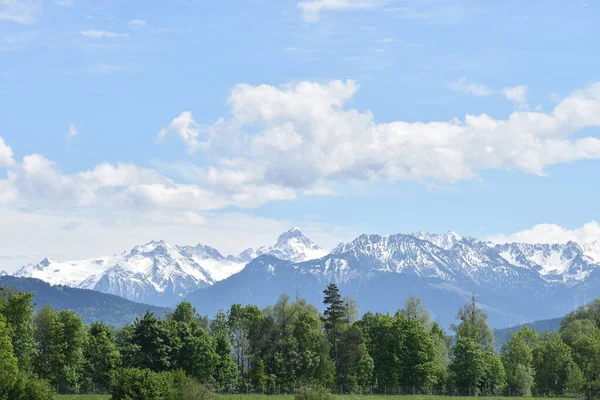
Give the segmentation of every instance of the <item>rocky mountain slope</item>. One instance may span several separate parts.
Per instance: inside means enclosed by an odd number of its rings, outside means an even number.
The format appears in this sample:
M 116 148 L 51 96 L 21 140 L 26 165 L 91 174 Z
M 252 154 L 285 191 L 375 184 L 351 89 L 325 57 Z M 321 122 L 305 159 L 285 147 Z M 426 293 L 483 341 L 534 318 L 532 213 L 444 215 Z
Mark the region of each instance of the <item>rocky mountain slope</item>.
M 46 258 L 39 263 L 26 265 L 15 272 L 13 276 L 36 278 L 55 285 L 65 285 L 78 288 L 89 289 L 116 295 L 135 301 L 158 305 L 173 306 L 187 295 L 195 290 L 207 287 L 240 271 L 250 261 L 260 254 L 272 254 L 282 259 L 301 261 L 322 256 L 327 253 L 303 235 L 298 229 L 294 228 L 282 234 L 275 245 L 254 250 L 249 249 L 236 256 L 224 256 L 217 250 L 207 245 L 185 246 L 172 245 L 162 241 L 153 241 L 136 247 L 119 255 L 108 256 L 92 259 L 61 262 Z
M 186 297 L 193 302 L 199 312 L 213 316 L 219 308 L 227 308 L 233 303 L 252 303 L 262 306 L 273 304 L 281 293 L 303 296 L 315 304 L 321 304 L 321 291 L 330 282 L 337 282 L 344 294 L 357 298 L 361 310 L 395 312 L 410 294 L 421 296 L 435 318 L 447 327 L 453 322 L 457 310 L 474 292 L 488 312 L 493 326 L 504 327 L 542 319 L 557 317 L 600 295 L 600 242 L 581 244 L 570 242 L 563 244 L 496 244 L 472 238 L 464 238 L 452 231 L 439 235 L 422 232 L 384 236 L 376 235 L 363 235 L 328 252 L 320 248 L 295 228 L 282 234 L 273 246 L 249 249 L 235 256 L 224 256 L 217 250 L 207 245 L 177 246 L 160 241 L 154 241 L 115 256 L 80 261 L 62 262 L 46 259 L 35 265 L 26 265 L 13 275 L 24 277 L 35 277 L 51 283 L 96 290 L 156 305 L 172 306 Z
M 387 236 L 362 235 L 350 243 L 338 247 L 330 254 L 322 258 L 296 263 L 280 260 L 271 256 L 261 256 L 251 262 L 240 272 L 205 289 L 194 292 L 187 297 L 201 312 L 211 315 L 235 302 L 252 303 L 264 306 L 273 303 L 281 293 L 305 297 L 316 304 L 320 304 L 323 288 L 330 282 L 337 282 L 344 294 L 356 298 L 362 311 L 395 312 L 410 294 L 422 297 L 436 320 L 447 326 L 453 322 L 458 308 L 462 306 L 472 294 L 477 294 L 481 305 L 489 312 L 491 324 L 496 327 L 510 326 L 534 320 L 557 317 L 600 295 L 600 267 L 598 256 L 589 248 L 572 242 L 554 245 L 531 245 L 518 243 L 498 245 L 471 238 L 462 238 L 452 231 L 442 235 L 414 234 L 399 234 Z

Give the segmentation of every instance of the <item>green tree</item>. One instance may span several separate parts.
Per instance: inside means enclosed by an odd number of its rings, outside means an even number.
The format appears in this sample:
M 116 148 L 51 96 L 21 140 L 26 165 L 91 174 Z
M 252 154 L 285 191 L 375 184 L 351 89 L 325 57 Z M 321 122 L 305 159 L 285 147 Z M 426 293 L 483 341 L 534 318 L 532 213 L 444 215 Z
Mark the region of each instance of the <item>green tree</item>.
M 560 331 L 561 337 L 567 345 L 572 346 L 580 337 L 592 334 L 598 331 L 598 328 L 593 320 L 585 319 L 577 319 L 571 321 L 568 323 L 562 323 Z
M 569 370 L 573 364 L 571 350 L 562 340 L 559 334 L 545 334 L 533 351 L 533 359 L 535 371 L 535 378 L 536 386 L 541 390 L 549 390 L 554 393 L 562 392 L 566 387 L 567 377 Z
M 30 373 L 19 371 L 16 377 L 15 383 L 9 392 L 7 398 L 10 400 L 55 400 L 55 391 L 46 380 L 39 379 L 38 377 Z
M 584 375 L 586 380 L 590 382 L 600 380 L 600 331 L 596 327 L 591 333 L 585 334 L 578 337 L 571 347 L 573 359 L 580 368 Z
M 85 364 L 84 373 L 88 386 L 88 390 L 95 392 L 107 392 L 110 386 L 110 381 L 112 373 L 121 366 L 121 357 L 115 337 L 114 329 L 100 322 L 94 322 L 90 328 L 88 339 L 84 352 Z
M 176 308 L 173 313 L 169 315 L 169 319 L 179 322 L 190 323 L 194 321 L 197 321 L 197 317 L 195 308 L 188 302 L 181 302 Z
M 532 393 L 531 389 L 534 385 L 534 373 L 533 368 L 521 364 L 517 364 L 513 372 L 511 377 L 510 386 L 516 393 L 520 394 L 525 397 L 531 397 Z
M 482 345 L 485 350 L 490 351 L 494 351 L 494 338 L 493 333 L 487 323 L 487 315 L 482 309 L 478 307 L 475 296 L 473 295 L 470 303 L 459 310 L 457 317 L 461 322 L 459 324 L 452 327 L 455 330 L 457 337 L 468 337 Z
M 5 316 L 15 355 L 18 360 L 19 369 L 24 372 L 32 372 L 32 364 L 35 353 L 33 317 L 34 312 L 33 303 L 33 294 L 29 293 L 17 293 L 5 288 L 0 288 L 0 314 Z
M 35 343 L 37 344 L 37 351 L 34 360 L 34 369 L 36 373 L 54 384 L 56 381 L 56 373 L 54 363 L 54 354 L 57 349 L 55 334 L 56 325 L 58 324 L 58 316 L 55 310 L 51 306 L 47 305 L 40 310 L 34 318 L 34 325 L 35 329 L 34 334 Z
M 440 390 L 444 388 L 448 382 L 448 366 L 450 361 L 449 354 L 449 339 L 445 332 L 437 323 L 433 323 L 430 330 L 430 334 L 432 339 L 434 350 L 434 356 L 431 385 L 436 389 Z
M 331 344 L 331 353 L 336 369 L 336 375 L 338 383 L 340 382 L 340 375 L 338 371 L 338 340 L 348 324 L 347 308 L 339 292 L 338 286 L 331 282 L 324 291 L 324 298 L 323 303 L 326 307 L 323 316 L 324 328 Z
M 243 307 L 239 304 L 233 304 L 230 309 L 227 315 L 227 323 L 229 330 L 230 341 L 234 356 L 237 361 L 240 377 L 240 382 L 249 385 L 249 374 L 251 358 L 250 349 L 252 338 L 256 337 L 256 333 L 264 316 L 256 306 L 249 306 Z
M 82 377 L 84 362 L 84 358 L 83 353 L 87 337 L 85 327 L 81 318 L 72 311 L 62 310 L 58 312 L 57 324 L 53 328 L 53 336 L 55 340 L 55 348 L 53 352 L 57 383 L 60 391 L 65 392 L 78 391 L 78 386 Z
M 252 370 L 252 383 L 253 385 L 259 393 L 265 393 L 266 389 L 267 389 L 268 377 L 266 370 L 266 366 L 264 360 L 260 359 L 255 362 L 254 368 Z
M 486 375 L 486 360 L 485 351 L 480 343 L 476 342 L 471 336 L 459 336 L 456 344 L 453 349 L 453 358 L 449 367 L 453 381 L 459 389 L 465 391 L 471 389 L 475 394 L 478 393 L 480 387 Z
M 388 314 L 376 313 L 378 314 L 366 313 L 361 320 L 357 324 L 365 334 L 365 342 L 374 364 L 373 379 L 380 387 L 389 386 L 397 386 L 402 375 L 404 366 L 401 352 L 402 348 L 402 334 L 401 319 L 405 318 L 402 316 L 393 317 Z
M 564 390 L 571 395 L 575 394 L 580 393 L 585 390 L 585 385 L 586 381 L 585 377 L 583 373 L 577 365 L 573 362 L 568 365 L 566 380 Z
M 338 362 L 337 371 L 338 379 L 337 384 L 341 387 L 343 391 L 352 392 L 358 391 L 370 384 L 372 379 L 374 364 L 365 344 L 362 332 L 357 326 L 351 326 L 344 330 L 338 340 Z
M 116 332 L 116 342 L 121 358 L 121 363 L 124 368 L 132 368 L 137 367 L 140 355 L 140 346 L 135 343 L 135 330 L 133 325 L 127 325 Z
M 429 313 L 423 304 L 421 298 L 414 296 L 409 296 L 405 303 L 404 308 L 400 311 L 406 318 L 410 319 L 414 319 L 420 321 L 425 327 L 429 327 L 431 322 Z
M 152 312 L 147 312 L 144 316 L 135 320 L 133 327 L 133 333 L 132 342 L 139 350 L 136 359 L 137 366 L 155 371 L 163 371 L 168 370 L 171 366 L 171 346 L 169 332 L 165 322 L 156 318 Z
M 215 366 L 214 379 L 217 389 L 221 391 L 234 388 L 237 384 L 238 374 L 237 366 L 232 354 L 231 346 L 230 346 L 228 338 L 225 333 L 219 332 L 217 331 L 215 336 L 215 351 L 218 358 Z
M 4 316 L 0 313 L 0 399 L 8 399 L 8 395 L 16 382 L 18 371 L 18 361 L 14 354 L 13 346 L 9 334 L 9 330 Z
M 344 296 L 342 300 L 343 300 L 347 322 L 350 324 L 354 324 L 359 318 L 359 314 L 358 305 L 357 301 L 353 298 L 349 296 Z
M 506 387 L 506 377 L 504 367 L 501 358 L 493 352 L 485 351 L 484 354 L 484 358 L 485 372 L 481 386 L 481 390 L 486 394 L 492 394 L 496 395 Z
M 600 298 L 585 305 L 566 315 L 564 319 L 561 322 L 561 331 L 576 320 L 587 320 L 592 322 L 596 327 L 600 329 Z
M 82 375 L 84 363 L 83 352 L 87 337 L 84 325 L 80 317 L 71 311 L 64 310 L 56 312 L 50 306 L 46 306 L 33 318 L 36 329 L 34 336 L 38 347 L 37 355 L 34 361 L 34 369 L 41 377 L 46 379 L 62 393 L 77 391 Z
M 537 333 L 526 327 L 517 333 L 511 332 L 508 341 L 503 344 L 501 351 L 501 355 L 502 361 L 506 375 L 507 384 L 516 391 L 526 394 L 530 392 L 532 386 L 529 382 L 529 375 L 533 376 L 534 372 L 533 365 L 533 345 L 539 340 Z
M 210 383 L 213 379 L 215 366 L 218 364 L 219 357 L 216 351 L 216 344 L 214 338 L 201 328 L 199 322 L 192 319 L 191 322 L 175 321 L 172 326 L 173 334 L 177 339 L 178 344 L 177 351 L 173 353 L 172 360 L 172 367 L 176 369 L 182 369 L 186 374 L 202 383 Z
M 401 357 L 404 361 L 400 384 L 407 387 L 412 386 L 421 389 L 432 381 L 435 353 L 434 344 L 428 331 L 420 318 L 411 318 L 401 318 L 402 349 L 401 352 Z
M 308 310 L 303 310 L 297 316 L 293 323 L 292 329 L 292 333 L 297 345 L 297 353 L 299 357 L 298 370 L 296 374 L 299 384 L 304 386 L 314 382 L 324 386 L 330 386 L 333 382 L 334 367 L 329 355 L 329 344 L 327 338 L 323 332 L 322 323 L 316 314 Z

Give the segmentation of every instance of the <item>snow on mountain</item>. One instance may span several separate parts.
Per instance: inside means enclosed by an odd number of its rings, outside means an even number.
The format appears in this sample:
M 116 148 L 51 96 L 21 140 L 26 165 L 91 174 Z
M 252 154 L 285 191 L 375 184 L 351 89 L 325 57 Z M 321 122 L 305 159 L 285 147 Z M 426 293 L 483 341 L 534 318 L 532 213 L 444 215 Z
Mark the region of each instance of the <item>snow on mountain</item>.
M 496 249 L 501 256 L 512 264 L 520 267 L 534 270 L 538 272 L 543 279 L 549 282 L 558 282 L 571 283 L 583 280 L 588 276 L 591 271 L 598 268 L 597 243 L 582 246 L 572 241 L 565 244 L 534 244 L 514 243 L 501 245 L 497 245 Z
M 20 277 L 27 277 L 40 279 L 53 285 L 63 285 L 77 287 L 79 283 L 86 279 L 90 276 L 104 271 L 119 261 L 117 256 L 112 256 L 95 259 L 80 260 L 61 262 L 48 258 L 44 259 L 37 264 L 27 264 L 12 274 L 13 276 Z
M 414 233 L 408 233 L 413 237 L 430 242 L 441 248 L 447 250 L 451 249 L 454 245 L 463 238 L 455 232 L 451 231 L 441 234 L 432 234 L 421 231 Z
M 585 256 L 589 258 L 592 262 L 600 264 L 600 239 L 590 243 L 586 243 L 581 245 L 581 248 Z
M 122 254 L 92 259 L 61 262 L 47 258 L 36 264 L 27 264 L 13 274 L 14 276 L 38 278 L 54 285 L 62 285 L 95 290 L 124 297 L 131 300 L 162 305 L 173 305 L 190 292 L 209 286 L 238 272 L 251 260 L 262 254 L 269 254 L 278 258 L 296 262 L 321 257 L 327 253 L 302 234 L 296 227 L 280 235 L 276 244 L 270 247 L 262 247 L 256 250 L 249 249 L 236 256 L 223 256 L 217 249 L 201 244 L 194 246 L 175 246 L 162 241 L 154 241 L 138 246 Z
M 295 262 L 299 262 L 306 261 L 323 257 L 329 253 L 317 245 L 304 235 L 298 228 L 295 227 L 279 235 L 276 244 L 270 247 L 263 246 L 255 250 L 249 249 L 240 254 L 241 257 L 251 260 L 258 256 L 266 254 L 274 256 L 280 259 Z
M 14 273 L 13 276 L 38 278 L 54 285 L 60 284 L 80 288 L 91 289 L 124 297 L 131 300 L 148 302 L 154 304 L 172 304 L 193 290 L 208 286 L 242 269 L 245 263 L 228 260 L 215 249 L 208 246 L 174 246 L 162 241 L 152 241 L 121 254 L 95 259 L 60 262 L 46 258 L 39 263 L 26 265 Z
M 419 295 L 432 305 L 432 313 L 442 318 L 452 319 L 457 307 L 472 293 L 478 293 L 492 321 L 510 324 L 522 323 L 529 319 L 552 318 L 600 295 L 600 241 L 586 244 L 528 244 L 518 243 L 496 244 L 472 238 L 464 238 L 452 231 L 441 234 L 417 233 L 388 235 L 362 235 L 348 243 L 339 245 L 329 252 L 319 247 L 295 228 L 281 234 L 274 245 L 245 250 L 239 254 L 225 256 L 212 247 L 200 244 L 193 246 L 175 246 L 162 241 L 154 241 L 138 246 L 121 254 L 93 259 L 61 262 L 50 259 L 24 266 L 13 275 L 38 278 L 51 283 L 96 290 L 151 304 L 172 306 L 184 298 L 193 299 L 198 311 L 210 314 L 216 306 L 226 307 L 234 301 L 265 306 L 274 302 L 280 293 L 299 294 L 317 302 L 323 286 L 332 281 L 338 283 L 367 310 L 393 312 L 409 294 Z
M 219 308 L 227 307 L 233 302 L 256 304 L 261 307 L 273 304 L 281 293 L 297 294 L 316 304 L 320 304 L 322 288 L 331 282 L 337 283 L 344 294 L 355 298 L 363 311 L 395 312 L 410 294 L 420 296 L 438 321 L 448 326 L 453 321 L 456 311 L 474 293 L 479 295 L 479 300 L 495 326 L 506 326 L 561 315 L 600 295 L 600 264 L 596 261 L 598 244 L 580 246 L 573 242 L 555 245 L 533 245 L 516 243 L 499 245 L 472 238 L 463 238 L 453 232 L 440 235 L 421 233 L 416 234 L 374 235 L 362 235 L 349 243 L 338 246 L 327 256 L 299 262 L 284 261 L 267 254 L 260 256 L 247 265 L 241 272 L 206 289 L 193 292 L 188 298 L 200 312 L 212 315 Z
M 5 271 L 3 270 L 2 270 L 0 270 L 0 276 L 5 276 L 9 274 Z

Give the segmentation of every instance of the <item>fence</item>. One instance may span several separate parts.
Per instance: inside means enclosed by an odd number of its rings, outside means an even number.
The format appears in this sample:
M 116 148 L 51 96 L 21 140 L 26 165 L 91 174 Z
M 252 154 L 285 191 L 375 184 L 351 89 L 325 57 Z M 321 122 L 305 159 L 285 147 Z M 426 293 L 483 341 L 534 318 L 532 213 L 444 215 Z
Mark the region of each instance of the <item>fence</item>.
M 544 398 L 558 398 L 588 400 L 600 400 L 600 393 L 589 389 L 576 391 L 561 390 L 557 391 L 547 388 L 533 388 L 528 392 L 516 388 L 508 387 L 499 389 L 464 387 L 439 387 L 427 386 L 423 387 L 411 386 L 370 386 L 362 388 L 348 387 L 342 385 L 331 391 L 337 395 L 372 396 L 420 396 L 453 397 L 521 397 Z M 253 394 L 276 395 L 294 395 L 306 392 L 307 387 L 292 387 L 278 386 L 257 390 L 249 385 L 241 387 L 220 391 L 223 394 Z

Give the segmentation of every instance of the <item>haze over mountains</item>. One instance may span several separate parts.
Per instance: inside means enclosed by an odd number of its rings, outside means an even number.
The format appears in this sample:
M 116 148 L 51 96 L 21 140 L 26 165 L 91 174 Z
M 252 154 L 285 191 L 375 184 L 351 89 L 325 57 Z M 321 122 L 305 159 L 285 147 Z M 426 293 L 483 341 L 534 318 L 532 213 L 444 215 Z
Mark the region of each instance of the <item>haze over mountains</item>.
M 452 231 L 439 235 L 422 232 L 386 236 L 363 235 L 330 251 L 323 250 L 295 228 L 282 234 L 273 246 L 246 250 L 238 255 L 223 256 L 218 250 L 206 245 L 178 246 L 159 241 L 153 241 L 118 255 L 86 260 L 62 262 L 46 259 L 35 265 L 26 265 L 12 275 L 20 277 L 34 277 L 50 283 L 95 290 L 158 306 L 171 306 L 184 299 L 190 300 L 201 314 L 213 315 L 220 309 L 226 309 L 233 303 L 252 303 L 262 307 L 274 303 L 280 294 L 305 297 L 315 304 L 320 304 L 323 289 L 329 282 L 336 282 L 344 295 L 355 297 L 362 311 L 395 312 L 410 294 L 420 296 L 435 318 L 446 327 L 454 321 L 457 310 L 474 292 L 488 313 L 492 327 L 503 327 L 536 320 L 557 317 L 600 295 L 600 241 L 584 244 L 569 242 L 565 244 L 495 244 L 472 238 L 463 238 Z

